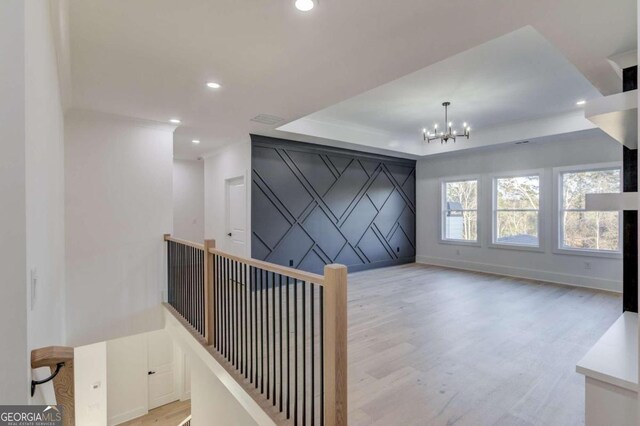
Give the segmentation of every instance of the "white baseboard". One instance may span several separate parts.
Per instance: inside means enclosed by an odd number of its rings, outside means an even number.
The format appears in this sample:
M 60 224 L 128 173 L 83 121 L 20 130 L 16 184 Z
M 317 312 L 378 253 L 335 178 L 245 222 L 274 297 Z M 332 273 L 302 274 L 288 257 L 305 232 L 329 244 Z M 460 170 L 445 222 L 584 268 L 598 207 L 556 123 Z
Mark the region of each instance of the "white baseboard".
M 603 279 L 586 276 L 575 275 L 524 268 L 518 268 L 492 264 L 426 256 L 416 256 L 417 263 L 471 271 L 489 273 L 511 277 L 528 279 L 572 286 L 590 288 L 618 293 L 622 293 L 622 282 L 620 281 Z
M 118 425 L 125 422 L 148 414 L 148 411 L 146 407 L 141 406 L 136 408 L 120 414 L 113 416 L 108 419 L 108 426 Z

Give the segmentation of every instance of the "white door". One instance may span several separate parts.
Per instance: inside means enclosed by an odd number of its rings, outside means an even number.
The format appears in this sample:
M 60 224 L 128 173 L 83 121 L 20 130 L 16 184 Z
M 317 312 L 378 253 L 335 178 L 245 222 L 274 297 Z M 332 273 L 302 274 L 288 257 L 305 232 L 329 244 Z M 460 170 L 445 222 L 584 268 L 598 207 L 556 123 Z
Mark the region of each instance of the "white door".
M 244 176 L 235 178 L 226 180 L 226 195 L 227 205 L 226 222 L 227 228 L 225 249 L 234 254 L 240 256 L 246 256 L 246 186 Z
M 148 382 L 149 410 L 174 401 L 178 400 L 178 395 L 176 383 L 174 347 L 172 339 L 165 330 L 148 333 L 147 345 L 148 343 Z

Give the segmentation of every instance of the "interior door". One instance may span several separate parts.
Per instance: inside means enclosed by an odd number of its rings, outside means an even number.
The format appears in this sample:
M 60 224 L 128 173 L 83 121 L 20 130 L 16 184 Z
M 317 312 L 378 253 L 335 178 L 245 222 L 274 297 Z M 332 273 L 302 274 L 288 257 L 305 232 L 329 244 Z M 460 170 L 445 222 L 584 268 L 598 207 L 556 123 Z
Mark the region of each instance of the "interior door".
M 171 338 L 165 330 L 159 330 L 148 334 L 147 342 L 148 346 L 148 382 L 149 410 L 174 401 L 178 400 L 178 393 L 176 384 L 175 361 L 173 342 Z
M 226 180 L 227 207 L 226 222 L 227 226 L 226 245 L 226 249 L 235 255 L 246 256 L 246 185 L 244 176 Z

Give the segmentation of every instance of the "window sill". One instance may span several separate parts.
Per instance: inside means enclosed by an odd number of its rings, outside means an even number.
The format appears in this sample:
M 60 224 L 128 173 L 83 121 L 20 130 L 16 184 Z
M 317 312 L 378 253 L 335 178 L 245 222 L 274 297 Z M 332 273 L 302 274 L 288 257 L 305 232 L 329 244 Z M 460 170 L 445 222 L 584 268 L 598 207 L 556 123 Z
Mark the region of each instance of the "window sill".
M 542 247 L 538 246 L 519 245 L 515 244 L 490 243 L 488 246 L 490 248 L 497 249 L 510 250 L 523 251 L 543 253 L 546 251 Z
M 553 251 L 554 254 L 568 255 L 573 256 L 577 256 L 594 257 L 601 258 L 618 259 L 622 259 L 622 252 L 612 252 L 587 250 L 573 249 L 567 249 L 555 248 Z
M 474 247 L 482 247 L 479 241 L 456 240 L 450 239 L 439 239 L 439 243 L 441 244 L 452 245 L 467 246 Z

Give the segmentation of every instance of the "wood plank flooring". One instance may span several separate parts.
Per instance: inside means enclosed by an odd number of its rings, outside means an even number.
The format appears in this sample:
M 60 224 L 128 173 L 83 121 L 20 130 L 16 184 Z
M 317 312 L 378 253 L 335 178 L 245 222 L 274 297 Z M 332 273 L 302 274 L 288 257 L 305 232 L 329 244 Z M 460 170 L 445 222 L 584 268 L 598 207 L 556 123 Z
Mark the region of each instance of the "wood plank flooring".
M 184 419 L 188 417 L 191 411 L 191 404 L 189 400 L 186 401 L 176 401 L 154 409 L 144 416 L 142 416 L 121 424 L 125 426 L 147 426 L 151 425 L 156 426 L 178 426 Z
M 575 365 L 621 313 L 621 297 L 610 293 L 477 273 L 412 264 L 349 274 L 349 425 L 584 425 L 584 378 L 575 372 Z

